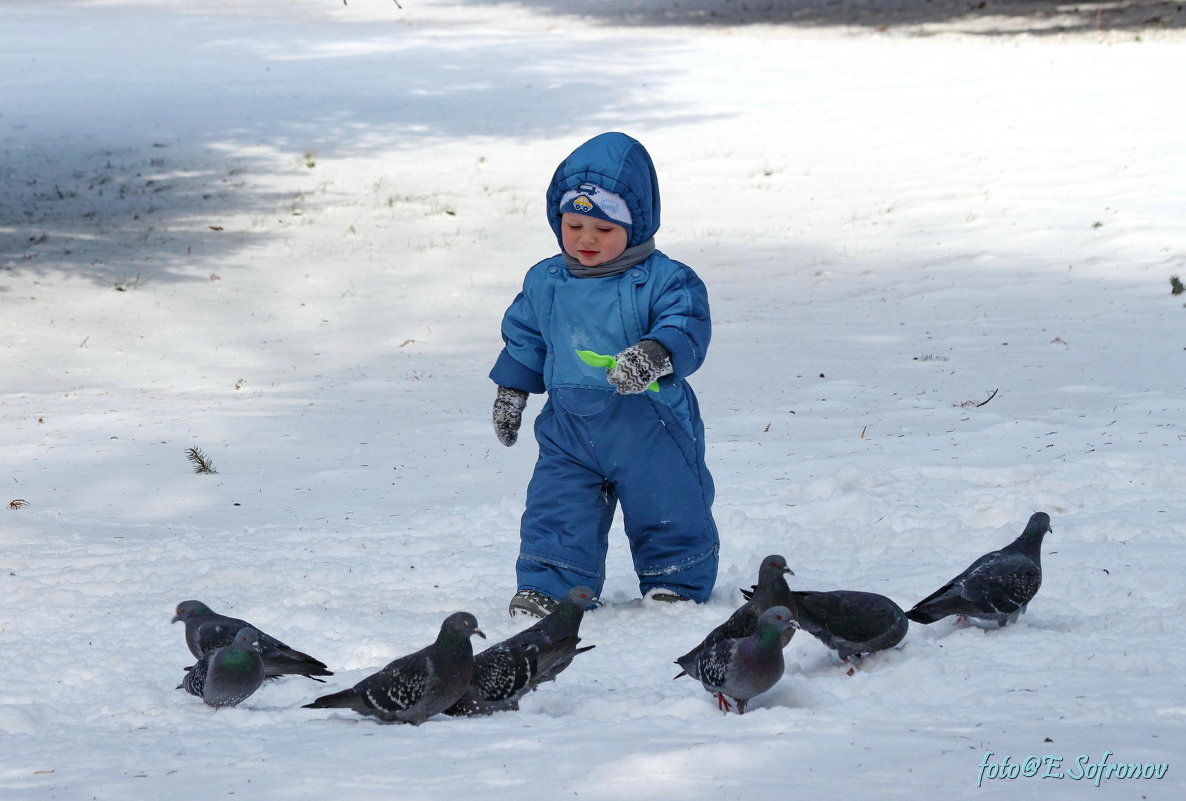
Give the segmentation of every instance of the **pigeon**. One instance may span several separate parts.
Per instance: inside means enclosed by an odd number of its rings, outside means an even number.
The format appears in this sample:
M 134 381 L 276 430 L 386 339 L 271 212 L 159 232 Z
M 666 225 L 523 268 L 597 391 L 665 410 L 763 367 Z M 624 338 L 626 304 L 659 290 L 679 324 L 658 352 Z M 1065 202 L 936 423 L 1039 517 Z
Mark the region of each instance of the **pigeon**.
M 475 667 L 471 638 L 475 634 L 485 638 L 474 616 L 467 612 L 456 612 L 446 618 L 435 641 L 421 650 L 396 659 L 379 671 L 362 680 L 352 688 L 318 698 L 302 708 L 345 708 L 387 723 L 400 722 L 418 725 L 455 704 L 469 685 Z
M 764 558 L 759 570 L 758 581 L 752 593 L 746 595 L 747 600 L 723 623 L 715 628 L 694 648 L 674 661 L 685 671 L 674 678 L 678 678 L 688 672 L 688 665 L 694 663 L 700 652 L 723 640 L 747 637 L 756 631 L 761 613 L 774 606 L 786 604 L 784 599 L 788 590 L 785 574 L 795 575 L 781 555 L 773 554 Z M 795 631 L 793 627 L 785 630 L 783 647 L 789 642 Z
M 245 621 L 224 616 L 214 612 L 201 601 L 187 600 L 178 605 L 172 622 L 184 621 L 186 643 L 192 654 L 199 658 L 212 649 L 228 645 L 243 627 L 256 627 Z M 324 663 L 307 654 L 295 650 L 279 640 L 256 628 L 265 665 L 266 678 L 270 679 L 288 674 L 301 675 L 319 682 L 325 681 L 315 677 L 333 675 Z
M 518 710 L 518 701 L 542 682 L 551 681 L 572 662 L 576 655 L 591 650 L 594 646 L 577 647 L 581 640 L 577 634 L 585 609 L 593 600 L 593 591 L 587 587 L 577 587 L 570 591 L 553 612 L 526 629 L 476 655 L 472 678 L 461 698 L 444 712 L 448 715 L 457 716 L 487 715 L 497 711 Z
M 539 677 L 534 684 L 554 680 L 557 675 L 569 666 L 576 655 L 593 647 L 575 648 L 579 640 L 578 633 L 586 610 L 595 600 L 593 592 L 589 587 L 579 586 L 570 590 L 560 602 L 555 610 L 522 632 L 539 632 L 549 645 L 550 656 L 541 663 Z
M 728 638 L 720 640 L 697 654 L 696 659 L 687 666 L 686 674 L 700 681 L 704 689 L 717 697 L 719 709 L 728 712 L 730 708 L 729 698 L 735 702 L 738 714 L 744 714 L 748 702 L 754 697 L 768 690 L 776 684 L 784 673 L 783 638 L 785 630 L 796 625 L 789 609 L 776 605 L 762 613 L 755 633 L 743 638 Z
M 552 680 L 559 671 L 557 665 L 570 663 L 574 655 L 590 650 L 593 646 L 575 648 L 580 639 L 572 636 L 551 643 L 540 631 L 525 631 L 474 656 L 474 670 L 469 684 L 459 700 L 444 711 L 449 716 L 475 716 L 517 710 L 519 700 L 542 682 Z
M 903 611 L 894 601 L 880 594 L 855 591 L 792 591 L 783 579 L 762 589 L 760 576 L 759 584 L 749 590 L 741 589 L 742 595 L 751 601 L 758 597 L 767 607 L 778 604 L 790 609 L 799 628 L 808 632 L 837 653 L 842 661 L 847 662 L 849 658 L 892 647 L 902 640 L 908 628 L 908 621 Z
M 199 697 L 208 705 L 217 708 L 237 705 L 250 696 L 261 686 L 265 678 L 265 669 L 258 632 L 249 626 L 238 630 L 231 643 L 207 650 L 189 670 L 179 689 L 183 688 L 192 695 Z
M 1040 551 L 1045 534 L 1052 531 L 1049 514 L 1039 512 L 1032 515 L 1022 534 L 1006 547 L 981 556 L 966 569 L 938 590 L 917 603 L 907 614 L 908 619 L 924 624 L 929 624 L 951 615 L 994 623 L 999 627 L 1016 621 L 1040 587 L 1042 578 Z
M 847 663 L 850 657 L 856 657 L 893 647 L 901 641 L 907 632 L 909 622 L 904 612 L 894 601 L 883 595 L 869 592 L 851 591 L 790 591 L 794 604 L 789 607 L 799 627 L 836 652 L 841 660 Z

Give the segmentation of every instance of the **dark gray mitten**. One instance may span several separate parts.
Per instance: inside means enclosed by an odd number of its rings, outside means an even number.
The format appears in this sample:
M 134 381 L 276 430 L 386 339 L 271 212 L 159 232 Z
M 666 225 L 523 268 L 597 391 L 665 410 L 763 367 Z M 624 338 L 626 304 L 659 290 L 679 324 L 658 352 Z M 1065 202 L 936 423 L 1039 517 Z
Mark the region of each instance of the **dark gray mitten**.
M 620 394 L 635 394 L 645 391 L 652 382 L 661 377 L 673 372 L 669 351 L 657 341 L 645 339 L 627 348 L 615 356 L 617 365 L 607 371 L 608 380 Z
M 526 405 L 528 393 L 517 389 L 499 386 L 494 403 L 492 418 L 495 431 L 500 442 L 508 447 L 514 445 L 517 440 L 519 429 L 521 425 L 522 413 Z

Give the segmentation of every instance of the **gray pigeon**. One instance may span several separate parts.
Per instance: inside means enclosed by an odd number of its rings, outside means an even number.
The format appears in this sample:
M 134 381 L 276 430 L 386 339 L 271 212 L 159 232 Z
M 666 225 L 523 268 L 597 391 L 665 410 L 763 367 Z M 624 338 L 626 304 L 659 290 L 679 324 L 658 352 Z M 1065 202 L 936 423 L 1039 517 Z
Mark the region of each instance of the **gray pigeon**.
M 379 671 L 364 679 L 352 688 L 318 698 L 302 708 L 343 708 L 374 717 L 384 722 L 400 722 L 418 725 L 455 704 L 469 685 L 474 666 L 471 636 L 475 634 L 484 638 L 472 613 L 456 612 L 446 618 L 434 643 L 416 652 L 396 659 Z
M 694 648 L 674 661 L 684 670 L 676 678 L 688 673 L 688 666 L 694 663 L 700 652 L 723 640 L 747 637 L 756 631 L 761 614 L 773 606 L 786 605 L 785 596 L 789 589 L 786 583 L 785 574 L 795 575 L 781 555 L 773 554 L 764 558 L 758 573 L 758 581 L 744 603 L 723 623 L 715 628 Z M 795 631 L 793 627 L 785 630 L 783 647 L 789 642 Z
M 716 695 L 719 708 L 727 712 L 730 708 L 729 698 L 735 702 L 738 714 L 743 714 L 749 700 L 773 687 L 782 676 L 785 668 L 782 645 L 784 633 L 787 629 L 796 625 L 789 609 L 781 606 L 775 606 L 765 611 L 760 617 L 757 631 L 747 637 L 724 639 L 699 652 L 694 662 L 689 663 L 686 674 L 700 681 L 705 690 Z
M 207 704 L 216 708 L 237 705 L 250 696 L 261 686 L 265 678 L 265 670 L 257 630 L 244 626 L 229 644 L 208 650 L 188 672 L 181 686 L 189 693 L 201 698 Z
M 476 716 L 506 710 L 517 710 L 519 700 L 543 682 L 552 680 L 571 663 L 575 656 L 589 650 L 595 646 L 577 647 L 581 639 L 577 635 L 586 607 L 594 601 L 593 591 L 587 587 L 577 587 L 567 593 L 555 610 L 528 628 L 476 655 L 472 678 L 462 697 L 444 712 L 449 715 Z
M 916 604 L 907 614 L 908 619 L 924 624 L 929 624 L 951 615 L 996 623 L 999 628 L 1016 621 L 1040 587 L 1042 578 L 1040 551 L 1045 534 L 1052 531 L 1048 514 L 1040 512 L 1032 515 L 1023 533 L 1008 546 L 980 557 L 965 570 L 942 587 Z
M 229 644 L 241 629 L 247 627 L 255 628 L 248 622 L 215 613 L 201 601 L 187 600 L 178 605 L 172 622 L 184 621 L 186 643 L 191 653 L 199 658 L 212 649 Z M 315 677 L 333 675 L 324 663 L 307 654 L 297 651 L 279 640 L 256 628 L 265 665 L 266 678 L 275 678 L 286 674 L 301 675 L 319 682 L 324 680 Z

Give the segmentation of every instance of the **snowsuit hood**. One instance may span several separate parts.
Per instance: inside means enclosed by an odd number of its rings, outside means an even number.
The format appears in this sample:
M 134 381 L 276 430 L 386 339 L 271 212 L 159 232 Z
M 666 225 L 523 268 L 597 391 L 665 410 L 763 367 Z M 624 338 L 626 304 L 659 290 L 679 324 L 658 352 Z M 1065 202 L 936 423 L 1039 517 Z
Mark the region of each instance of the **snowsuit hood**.
M 559 242 L 561 238 L 561 202 L 565 193 L 585 183 L 592 183 L 625 199 L 632 223 L 628 227 L 628 248 L 650 240 L 658 230 L 660 222 L 660 198 L 656 172 L 649 153 L 641 143 L 623 133 L 607 132 L 592 138 L 577 148 L 557 167 L 547 191 L 546 210 L 549 223 Z

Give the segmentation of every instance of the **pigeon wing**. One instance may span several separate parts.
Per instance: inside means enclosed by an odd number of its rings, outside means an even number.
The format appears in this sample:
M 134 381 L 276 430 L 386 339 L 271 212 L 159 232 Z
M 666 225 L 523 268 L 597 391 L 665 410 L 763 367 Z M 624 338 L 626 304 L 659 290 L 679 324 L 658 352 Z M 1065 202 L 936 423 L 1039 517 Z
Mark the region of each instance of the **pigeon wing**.
M 474 672 L 470 684 L 479 690 L 480 696 L 489 701 L 504 701 L 521 697 L 528 689 L 537 667 L 535 650 L 526 648 L 516 643 L 495 645 L 475 656 Z
M 239 631 L 250 625 L 244 621 L 219 615 L 213 615 L 195 625 L 192 632 L 187 631 L 187 639 L 191 652 L 196 650 L 195 655 L 199 656 L 217 648 L 231 644 Z
M 974 570 L 970 570 L 963 583 L 963 596 L 978 607 L 987 612 L 1009 614 L 1021 608 L 1033 598 L 1041 584 L 1041 571 L 1031 558 L 1019 553 L 1014 552 L 999 555 L 997 559 L 985 563 Z
M 187 669 L 187 673 L 178 689 L 185 689 L 190 694 L 201 698 L 210 663 L 210 652 L 198 659 L 194 665 Z
M 737 642 L 733 640 L 722 640 L 700 651 L 696 659 L 696 667 L 697 671 L 695 677 L 699 679 L 706 690 L 710 692 L 718 692 L 726 683 L 730 666 L 735 654 Z
M 407 711 L 423 699 L 432 676 L 431 664 L 423 655 L 417 654 L 416 658 L 406 657 L 396 660 L 381 671 L 363 680 L 354 688 L 375 710 L 392 719 Z
M 717 626 L 695 647 L 674 661 L 690 675 L 697 679 L 696 671 L 688 670 L 689 666 L 694 667 L 699 655 L 705 651 L 726 640 L 745 638 L 756 632 L 760 612 L 754 602 L 746 602 L 736 609 L 727 620 Z
M 801 610 L 800 621 L 813 619 L 832 634 L 854 643 L 865 642 L 883 634 L 897 623 L 902 612 L 891 600 L 878 594 L 854 591 L 796 592 Z

